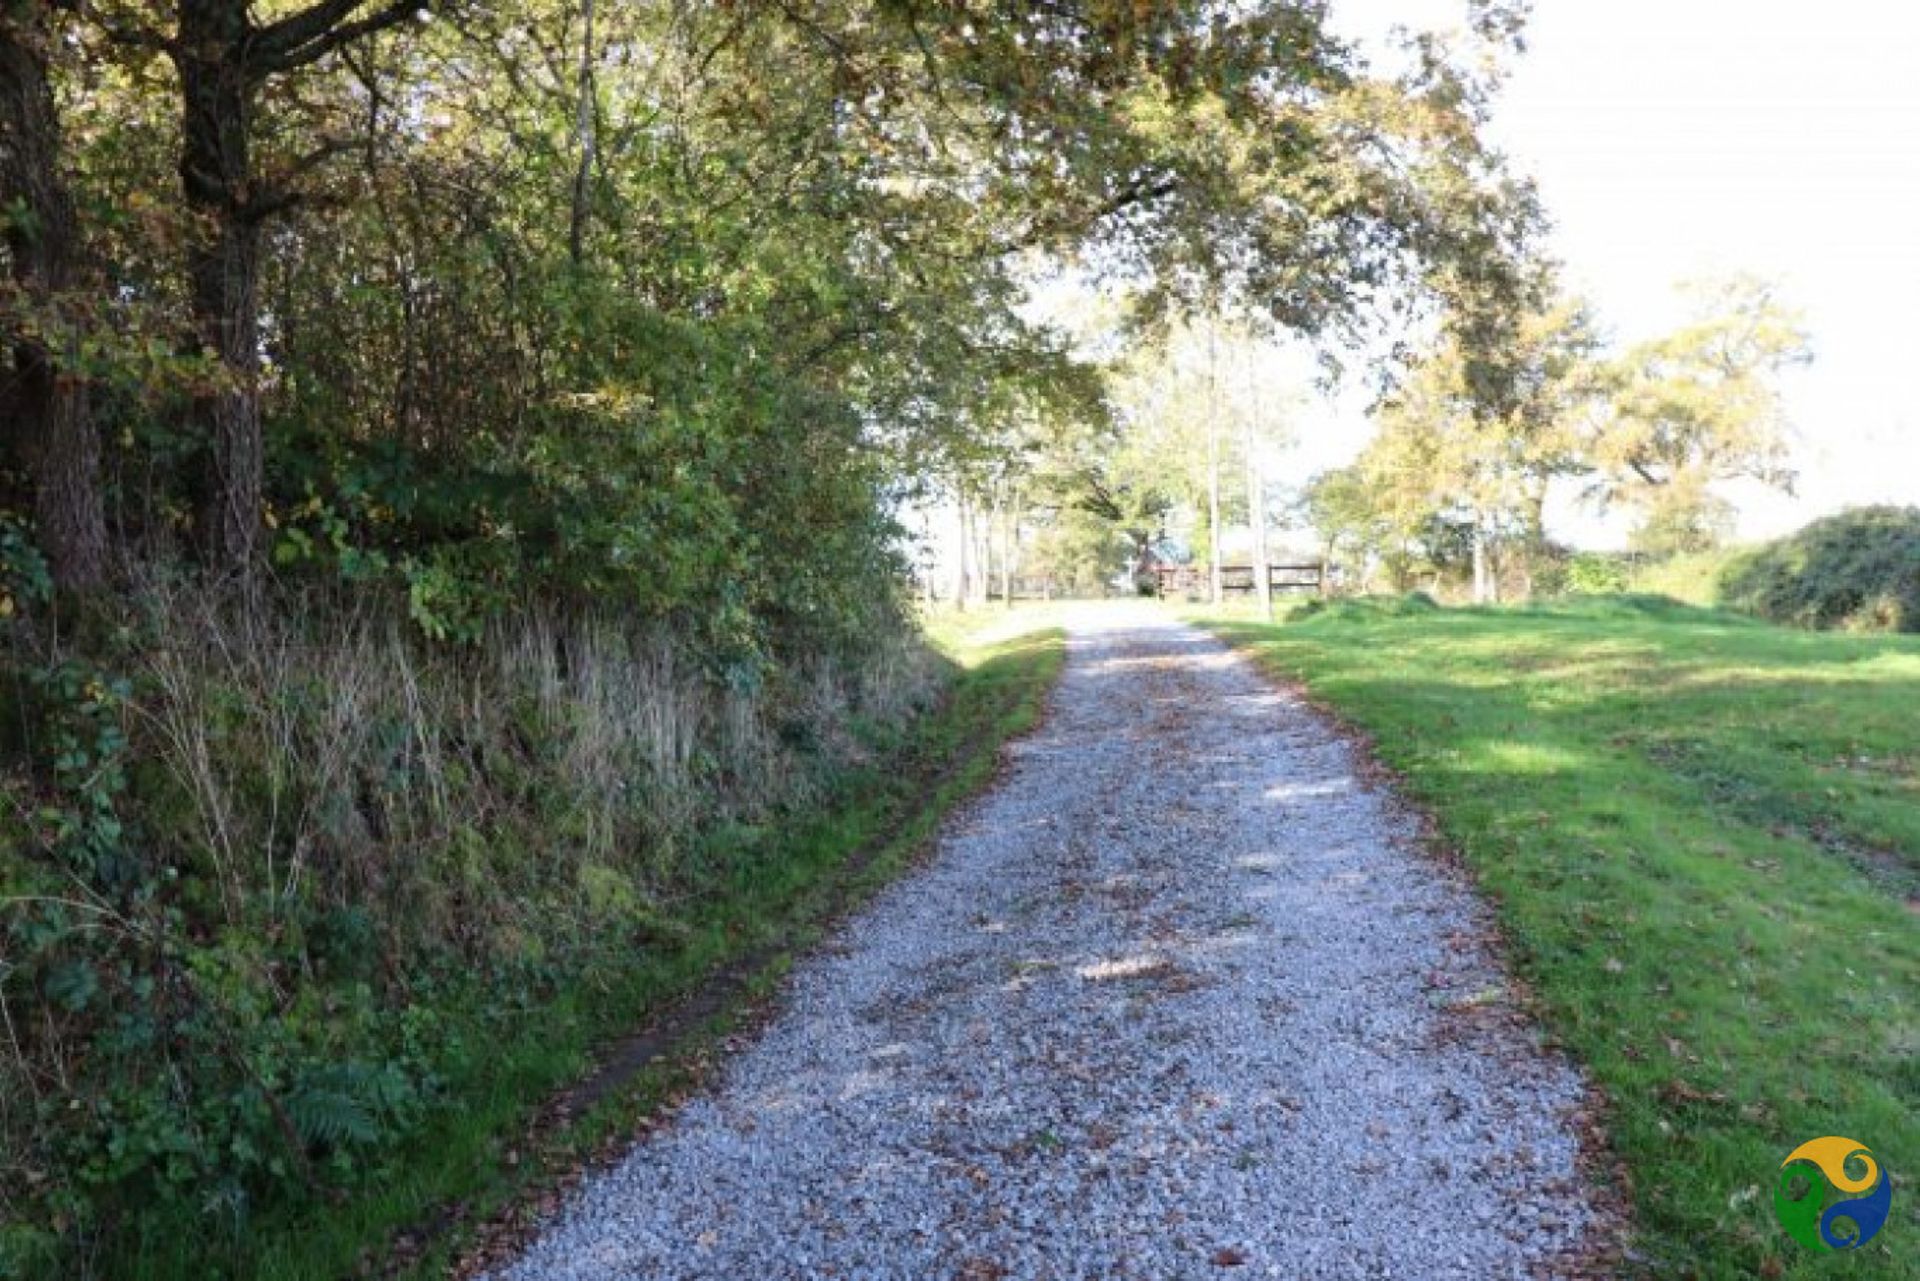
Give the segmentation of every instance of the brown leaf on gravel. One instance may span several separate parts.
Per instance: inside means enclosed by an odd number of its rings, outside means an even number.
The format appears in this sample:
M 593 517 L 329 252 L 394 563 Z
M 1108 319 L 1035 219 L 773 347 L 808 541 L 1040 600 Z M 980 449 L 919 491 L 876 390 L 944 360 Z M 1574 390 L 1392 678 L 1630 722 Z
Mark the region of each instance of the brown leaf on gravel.
M 1246 1255 L 1233 1247 L 1222 1247 L 1214 1252 L 1210 1258 L 1210 1262 L 1215 1266 L 1222 1267 L 1227 1267 L 1244 1265 L 1247 1261 Z

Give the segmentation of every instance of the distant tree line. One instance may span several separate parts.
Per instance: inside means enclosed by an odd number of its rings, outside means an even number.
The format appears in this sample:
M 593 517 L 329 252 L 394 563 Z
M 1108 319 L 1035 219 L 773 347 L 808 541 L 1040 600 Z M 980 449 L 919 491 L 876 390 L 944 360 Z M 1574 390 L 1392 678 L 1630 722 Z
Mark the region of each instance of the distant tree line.
M 1316 476 L 1304 492 L 1303 510 L 1333 555 L 1378 570 L 1395 589 L 1409 588 L 1420 573 L 1444 575 L 1464 565 L 1476 600 L 1498 600 L 1505 582 L 1529 589 L 1541 572 L 1566 558 L 1547 536 L 1544 512 L 1550 487 L 1565 484 L 1602 509 L 1621 507 L 1633 512 L 1632 547 L 1652 556 L 1709 550 L 1731 533 L 1733 507 L 1717 487 L 1743 480 L 1790 490 L 1789 437 L 1777 376 L 1812 357 L 1801 323 L 1762 282 L 1740 279 L 1697 289 L 1695 316 L 1678 331 L 1609 352 L 1589 305 L 1544 291 L 1548 303 L 1523 314 L 1498 370 L 1498 395 L 1477 394 L 1467 375 L 1467 355 L 1449 341 L 1432 349 L 1375 412 L 1376 434 L 1353 465 Z

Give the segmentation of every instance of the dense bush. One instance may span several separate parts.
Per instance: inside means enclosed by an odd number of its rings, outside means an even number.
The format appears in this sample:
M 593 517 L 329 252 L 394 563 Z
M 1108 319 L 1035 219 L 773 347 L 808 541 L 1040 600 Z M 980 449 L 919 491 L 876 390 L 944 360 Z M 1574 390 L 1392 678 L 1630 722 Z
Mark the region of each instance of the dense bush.
M 1920 507 L 1873 506 L 1854 509 L 1815 521 L 1795 533 L 1735 557 L 1723 570 L 1719 581 L 1724 604 L 1778 622 L 1813 628 L 1920 632 Z
M 1598 552 L 1581 552 L 1572 556 L 1567 563 L 1565 590 L 1569 593 L 1587 595 L 1619 592 L 1626 589 L 1632 558 L 1622 555 Z

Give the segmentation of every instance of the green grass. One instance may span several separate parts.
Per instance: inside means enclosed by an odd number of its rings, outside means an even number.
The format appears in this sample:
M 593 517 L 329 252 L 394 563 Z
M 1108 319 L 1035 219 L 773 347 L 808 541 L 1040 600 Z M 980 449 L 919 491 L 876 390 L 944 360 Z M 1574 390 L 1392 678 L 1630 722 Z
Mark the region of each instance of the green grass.
M 1214 617 L 1210 624 L 1369 733 L 1491 895 L 1548 1026 L 1609 1094 L 1611 1139 L 1630 1172 L 1642 1248 L 1658 1276 L 1920 1278 L 1920 814 L 1920 640 L 1802 633 L 1646 598 L 1599 599 L 1550 608 L 1439 611 L 1371 603 L 1341 604 L 1281 627 Z M 1831 1133 L 1870 1145 L 1895 1180 L 1893 1217 L 1864 1251 L 1845 1257 L 1805 1252 L 1773 1221 L 1774 1172 L 1801 1141 Z
M 617 1140 L 664 1099 L 696 1078 L 711 1041 L 752 1013 L 753 997 L 770 990 L 796 953 L 815 941 L 834 918 L 905 867 L 947 810 L 990 780 L 1003 742 L 1031 726 L 1065 654 L 1062 633 L 1047 630 L 983 641 L 958 624 L 944 629 L 942 647 L 956 665 L 948 698 L 878 757 L 874 766 L 846 779 L 819 815 L 793 827 L 715 844 L 715 878 L 671 942 L 633 956 L 614 973 L 569 986 L 555 1000 L 502 1025 L 498 1018 L 453 1030 L 477 1042 L 446 1086 L 456 1103 L 407 1146 L 393 1172 L 339 1204 L 259 1220 L 229 1243 L 215 1243 L 200 1222 L 154 1236 L 137 1257 L 112 1263 L 103 1274 L 148 1280 L 251 1276 L 279 1281 L 335 1281 L 370 1263 L 383 1276 L 402 1233 L 419 1237 L 402 1275 L 438 1276 L 464 1243 L 464 1225 L 483 1221 L 559 1171 Z M 546 1101 L 591 1070 L 597 1048 L 640 1026 L 669 1003 L 739 969 L 745 985 L 666 1059 L 639 1073 L 570 1124 L 526 1144 L 527 1125 Z

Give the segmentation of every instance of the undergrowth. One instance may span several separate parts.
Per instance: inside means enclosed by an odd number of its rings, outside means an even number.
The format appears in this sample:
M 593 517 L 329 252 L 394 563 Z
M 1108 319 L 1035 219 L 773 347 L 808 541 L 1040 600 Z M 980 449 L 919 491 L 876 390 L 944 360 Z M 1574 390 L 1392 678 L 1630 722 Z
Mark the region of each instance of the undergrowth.
M 578 1061 L 597 1017 L 631 1016 L 723 955 L 740 926 L 715 904 L 750 901 L 769 911 L 804 877 L 795 842 L 846 805 L 848 783 L 889 757 L 953 681 L 953 664 L 930 651 L 903 619 L 877 617 L 857 651 L 777 656 L 750 669 L 714 670 L 673 627 L 589 611 L 506 614 L 470 645 L 436 645 L 377 602 L 295 597 L 246 607 L 152 581 L 119 616 L 62 617 L 51 602 L 0 623 L 0 1146 L 0 1276 L 297 1275 L 256 1268 L 277 1237 L 316 1208 L 385 1199 L 437 1159 L 419 1145 L 453 1116 L 503 1117 Z M 8 598 L 34 596 L 36 583 L 14 572 Z

